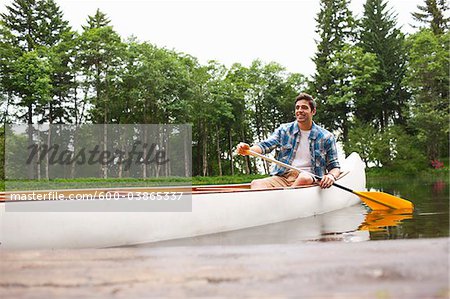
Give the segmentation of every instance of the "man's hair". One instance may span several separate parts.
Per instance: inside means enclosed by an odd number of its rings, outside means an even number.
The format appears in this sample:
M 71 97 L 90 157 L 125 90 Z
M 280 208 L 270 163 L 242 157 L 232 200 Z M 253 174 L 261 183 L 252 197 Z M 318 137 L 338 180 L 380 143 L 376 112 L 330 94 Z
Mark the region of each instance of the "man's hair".
M 301 93 L 296 97 L 295 102 L 296 103 L 301 100 L 305 100 L 308 101 L 309 107 L 310 105 L 311 110 L 315 110 L 316 108 L 316 103 L 312 96 L 306 93 Z

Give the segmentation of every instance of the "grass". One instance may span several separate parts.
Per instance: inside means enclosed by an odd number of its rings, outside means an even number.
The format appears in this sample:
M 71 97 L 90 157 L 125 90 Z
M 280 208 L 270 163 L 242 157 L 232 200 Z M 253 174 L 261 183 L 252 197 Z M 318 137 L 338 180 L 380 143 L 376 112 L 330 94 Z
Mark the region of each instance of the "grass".
M 192 180 L 178 177 L 141 179 L 125 178 L 120 179 L 114 178 L 109 179 L 89 178 L 67 179 L 56 179 L 47 181 L 25 180 L 15 180 L 7 181 L 5 186 L 5 181 L 0 181 L 0 190 L 5 190 L 5 187 L 9 190 L 29 190 L 60 189 L 101 188 L 128 187 L 145 187 L 158 186 L 195 185 L 237 184 L 244 183 L 248 183 L 255 179 L 266 177 L 266 175 L 255 174 L 255 175 L 239 175 L 230 176 L 216 176 L 204 177 L 198 176 L 192 177 Z M 406 173 L 403 171 L 395 171 L 383 169 L 367 169 L 366 174 L 368 181 L 376 181 L 385 178 L 395 179 L 407 176 L 417 179 L 427 180 L 437 177 L 449 181 L 449 170 L 448 163 L 444 164 L 448 166 L 441 169 L 428 169 L 415 173 Z
M 90 178 L 64 179 L 43 180 L 39 181 L 35 180 L 18 180 L 0 181 L 0 190 L 5 190 L 5 186 L 9 190 L 32 190 L 55 189 L 69 189 L 92 188 L 136 187 L 166 186 L 189 185 L 203 185 L 226 184 L 233 184 L 246 183 L 250 182 L 254 179 L 265 177 L 265 175 L 236 175 L 234 176 L 222 176 L 206 177 L 196 176 L 191 179 L 178 177 L 141 179 L 125 178 L 121 179 L 113 178 L 108 179 Z

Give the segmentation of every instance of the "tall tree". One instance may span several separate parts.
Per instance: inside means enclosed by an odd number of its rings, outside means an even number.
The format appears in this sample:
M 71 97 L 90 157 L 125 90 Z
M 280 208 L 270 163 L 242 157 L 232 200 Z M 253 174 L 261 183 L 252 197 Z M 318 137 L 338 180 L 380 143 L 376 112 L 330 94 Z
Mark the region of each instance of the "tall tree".
M 14 104 L 14 77 L 13 79 L 14 71 L 13 67 L 15 61 L 20 57 L 20 53 L 14 45 L 15 43 L 15 37 L 10 31 L 4 24 L 0 22 L 0 93 L 2 109 L 2 114 L 0 117 L 0 122 L 2 123 L 10 121 L 10 117 L 9 113 L 10 109 Z
M 99 10 L 97 10 L 94 16 L 88 16 L 87 25 L 83 27 L 83 32 L 80 38 L 80 49 L 77 57 L 80 61 L 82 75 L 85 79 L 88 93 L 92 92 L 92 96 L 89 96 L 92 107 L 91 111 L 92 121 L 95 123 L 103 123 L 103 150 L 106 151 L 108 142 L 108 128 L 106 124 L 112 123 L 113 114 L 116 110 L 111 108 L 115 106 L 111 101 L 112 93 L 114 89 L 114 81 L 118 79 L 117 73 L 121 63 L 121 57 L 123 45 L 120 37 L 109 24 L 110 22 L 104 13 Z M 108 168 L 102 163 L 101 168 L 103 178 L 108 177 Z
M 333 71 L 332 64 L 332 59 L 337 53 L 341 52 L 344 46 L 354 40 L 354 34 L 355 22 L 349 7 L 349 0 L 321 0 L 320 5 L 321 8 L 316 18 L 317 26 L 316 32 L 320 36 L 317 42 L 317 52 L 313 60 L 316 65 L 316 71 L 310 88 L 312 94 L 316 96 L 317 101 L 320 108 L 320 113 L 317 117 L 317 121 L 331 130 L 339 129 L 343 134 L 342 138 L 346 139 L 348 130 L 346 122 L 348 112 L 348 105 L 345 100 L 340 96 L 343 79 L 340 74 Z
M 5 27 L 7 27 L 16 38 L 15 41 L 15 45 L 23 51 L 33 51 L 38 43 L 39 45 L 39 38 L 41 35 L 39 32 L 39 22 L 38 18 L 39 8 L 39 1 L 33 0 L 16 0 L 10 5 L 6 5 L 6 13 L 0 14 Z
M 27 102 L 28 107 L 35 107 L 36 111 L 28 111 L 28 115 L 40 114 L 40 122 L 54 119 L 56 114 L 63 114 L 63 109 L 61 104 L 63 95 L 61 94 L 62 86 L 65 82 L 61 82 L 61 70 L 64 65 L 61 60 L 56 60 L 52 58 L 58 53 L 55 47 L 60 44 L 70 31 L 70 28 L 67 21 L 63 20 L 63 15 L 60 9 L 53 0 L 16 0 L 10 5 L 6 7 L 6 12 L 0 15 L 2 19 L 4 30 L 8 31 L 13 38 L 8 38 L 6 33 L 2 37 L 2 44 L 9 43 L 9 47 L 14 47 L 16 54 L 9 56 L 9 62 L 2 65 L 14 63 L 21 55 L 24 61 L 30 58 L 26 53 L 34 52 L 40 57 L 50 61 L 52 74 L 50 74 L 51 84 L 54 87 L 48 95 L 48 99 L 30 106 Z M 26 94 L 27 90 L 16 90 L 20 85 L 7 85 L 10 89 L 9 91 L 17 95 Z M 29 121 L 33 121 L 33 118 L 28 118 Z M 19 98 L 19 102 L 24 99 Z
M 93 95 L 91 98 L 92 109 L 92 120 L 97 123 L 110 123 L 111 117 L 111 113 L 110 109 L 111 105 L 109 101 L 113 84 L 113 80 L 117 79 L 116 74 L 121 62 L 120 54 L 123 46 L 120 37 L 109 24 L 110 22 L 106 15 L 99 10 L 97 10 L 94 16 L 88 16 L 87 26 L 83 26 L 83 32 L 80 38 L 80 47 L 78 55 L 81 66 L 81 72 Z
M 249 69 L 236 62 L 229 70 L 228 70 L 226 78 L 228 88 L 227 97 L 227 101 L 231 104 L 233 117 L 235 121 L 228 125 L 228 155 L 230 159 L 230 170 L 231 174 L 234 174 L 236 165 L 240 169 L 244 169 L 245 173 L 249 173 L 251 168 L 250 163 L 250 158 L 246 157 L 242 159 L 233 160 L 233 149 L 237 141 L 253 142 L 253 137 L 251 127 L 252 118 L 250 118 L 249 107 L 249 101 L 246 101 L 246 95 L 250 85 L 248 78 Z
M 48 52 L 46 56 L 48 57 L 52 66 L 51 82 L 52 88 L 52 95 L 45 110 L 43 119 L 51 123 L 57 122 L 61 123 L 68 120 L 65 104 L 69 99 L 70 90 L 72 86 L 73 76 L 71 70 L 73 58 L 72 43 L 74 32 L 71 31 L 68 21 L 64 20 L 63 14 L 59 6 L 52 0 L 43 0 L 39 2 L 39 9 L 37 13 L 37 17 L 39 21 L 38 41 L 42 47 L 46 47 Z
M 379 129 L 383 130 L 389 125 L 393 123 L 400 124 L 405 124 L 404 110 L 409 99 L 409 95 L 403 83 L 406 72 L 406 63 L 407 59 L 404 41 L 404 35 L 397 27 L 396 17 L 390 9 L 387 9 L 387 3 L 382 0 L 367 0 L 364 6 L 364 13 L 361 22 L 360 29 L 361 33 L 359 46 L 366 52 L 375 54 L 379 66 L 379 70 L 375 77 L 377 82 L 382 85 L 382 89 L 378 92 L 375 91 L 372 96 L 376 118 L 367 120 L 375 122 Z
M 450 18 L 445 16 L 449 8 L 447 0 L 425 0 L 424 5 L 418 5 L 417 7 L 419 11 L 412 13 L 413 19 L 421 23 L 425 23 L 427 27 L 431 28 L 434 34 L 443 34 L 445 30 L 449 29 L 449 24 Z
M 449 138 L 448 140 L 449 129 L 448 125 L 450 109 L 448 100 L 449 94 L 449 77 L 448 66 L 450 62 L 449 45 L 450 32 L 448 31 L 442 35 L 436 35 L 429 29 L 423 29 L 408 38 L 408 44 L 410 60 L 407 81 L 411 87 L 413 92 L 413 97 L 412 116 L 409 124 L 414 130 L 418 139 L 426 150 L 429 161 L 449 155 Z

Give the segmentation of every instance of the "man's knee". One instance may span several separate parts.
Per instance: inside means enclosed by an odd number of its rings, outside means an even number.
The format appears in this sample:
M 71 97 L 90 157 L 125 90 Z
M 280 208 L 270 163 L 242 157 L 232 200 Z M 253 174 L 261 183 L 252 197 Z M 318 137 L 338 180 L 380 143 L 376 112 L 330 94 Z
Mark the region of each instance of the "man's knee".
M 293 186 L 297 186 L 304 185 L 312 184 L 313 182 L 313 178 L 309 175 L 302 173 L 301 172 L 293 184 Z
M 251 182 L 251 189 L 262 189 L 269 188 L 268 184 L 266 183 L 264 179 L 256 179 Z

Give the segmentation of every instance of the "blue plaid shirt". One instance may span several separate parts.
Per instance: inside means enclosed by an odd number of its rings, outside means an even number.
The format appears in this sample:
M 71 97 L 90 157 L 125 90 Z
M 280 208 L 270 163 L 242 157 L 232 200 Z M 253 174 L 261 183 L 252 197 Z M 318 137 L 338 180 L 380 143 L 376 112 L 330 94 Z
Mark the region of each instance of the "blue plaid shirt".
M 318 176 L 322 176 L 332 169 L 340 167 L 338 160 L 335 138 L 333 134 L 313 123 L 309 136 L 309 141 L 311 158 L 312 172 Z M 258 145 L 262 150 L 262 154 L 267 154 L 276 148 L 280 149 L 277 158 L 280 161 L 291 165 L 294 159 L 300 140 L 300 133 L 298 122 L 294 120 L 294 122 L 282 124 L 268 139 L 259 143 Z M 273 170 L 272 169 L 271 175 L 281 175 L 285 173 L 287 169 L 276 164 Z

